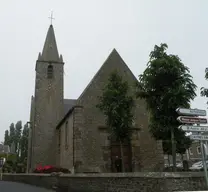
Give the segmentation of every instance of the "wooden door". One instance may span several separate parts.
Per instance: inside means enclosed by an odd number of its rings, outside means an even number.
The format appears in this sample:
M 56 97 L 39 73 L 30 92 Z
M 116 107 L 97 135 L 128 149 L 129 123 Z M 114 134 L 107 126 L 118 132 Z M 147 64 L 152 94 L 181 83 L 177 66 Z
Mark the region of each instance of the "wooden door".
M 124 166 L 125 170 L 123 171 L 127 172 L 131 172 L 132 170 L 132 157 L 131 148 L 130 144 L 125 143 L 123 146 L 123 159 L 122 159 L 124 162 Z M 117 158 L 115 157 L 117 157 L 121 159 L 121 152 L 120 143 L 115 141 L 112 141 L 111 144 L 111 166 L 112 172 L 117 172 L 116 165 L 115 167 L 115 162 Z

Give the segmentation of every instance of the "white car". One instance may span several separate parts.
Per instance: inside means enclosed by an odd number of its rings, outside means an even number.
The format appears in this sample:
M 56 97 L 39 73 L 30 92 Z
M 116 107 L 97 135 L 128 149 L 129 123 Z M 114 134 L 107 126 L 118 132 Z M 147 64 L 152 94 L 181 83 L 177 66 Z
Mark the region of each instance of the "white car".
M 176 167 L 181 168 L 183 168 L 183 163 L 178 163 L 177 162 Z
M 203 169 L 203 163 L 204 162 L 200 161 L 195 163 L 188 169 L 193 170 L 199 170 Z M 206 162 L 208 168 L 208 159 Z
M 176 166 L 178 168 L 183 168 L 183 164 L 181 163 L 177 163 Z M 173 164 L 168 165 L 170 164 L 165 164 L 166 169 L 168 167 L 173 167 Z

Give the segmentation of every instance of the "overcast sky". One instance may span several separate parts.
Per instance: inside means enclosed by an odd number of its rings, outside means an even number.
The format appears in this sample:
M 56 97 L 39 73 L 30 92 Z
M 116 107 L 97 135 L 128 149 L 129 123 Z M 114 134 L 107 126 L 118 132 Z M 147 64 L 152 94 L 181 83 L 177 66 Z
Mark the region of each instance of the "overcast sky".
M 0 141 L 3 141 L 4 133 L 11 123 L 20 120 L 24 123 L 28 121 L 30 109 L 30 97 L 34 94 L 35 72 L 35 64 L 38 54 L 42 50 L 46 35 L 50 22 L 49 18 L 51 10 L 53 10 L 55 19 L 53 22 L 59 51 L 63 56 L 65 64 L 65 98 L 77 98 L 107 57 L 113 48 L 116 48 L 125 61 L 136 76 L 142 73 L 146 66 L 149 54 L 155 44 L 168 43 L 170 53 L 177 54 L 190 69 L 195 82 L 199 88 L 208 85 L 204 78 L 204 72 L 206 67 L 208 67 L 207 61 L 208 47 L 208 0 L 174 0 L 170 1 L 164 0 L 75 0 L 37 0 L 33 1 L 23 0 L 2 0 L 0 7 L 0 64 L 1 68 L 0 73 L 0 85 L 1 89 L 0 106 Z M 206 109 L 206 99 L 198 96 L 193 103 L 192 107 Z

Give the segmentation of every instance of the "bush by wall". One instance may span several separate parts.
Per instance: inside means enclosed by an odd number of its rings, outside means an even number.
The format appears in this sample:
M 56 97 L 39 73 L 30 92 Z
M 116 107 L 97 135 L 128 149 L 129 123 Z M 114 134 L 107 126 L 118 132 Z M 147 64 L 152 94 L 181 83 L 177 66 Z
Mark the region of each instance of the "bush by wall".
M 70 173 L 70 171 L 68 169 L 60 167 L 50 166 L 52 165 L 48 165 L 43 167 L 42 166 L 38 166 L 33 172 L 34 173 L 38 173 L 45 174 L 43 173 L 48 174 L 46 173 L 50 174 L 49 173 L 59 172 L 66 173 Z

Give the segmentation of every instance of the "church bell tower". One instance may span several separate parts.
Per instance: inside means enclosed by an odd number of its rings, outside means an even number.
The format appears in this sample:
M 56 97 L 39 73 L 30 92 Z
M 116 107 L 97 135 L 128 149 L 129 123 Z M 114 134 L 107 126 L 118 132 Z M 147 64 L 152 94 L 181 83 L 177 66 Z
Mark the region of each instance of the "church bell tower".
M 59 55 L 53 26 L 50 24 L 47 34 L 42 52 L 43 53 L 39 53 L 38 59 L 36 63 L 35 94 L 32 99 L 31 110 L 31 132 L 29 142 L 29 153 L 28 157 L 29 169 L 32 170 L 38 165 L 56 165 L 56 126 L 61 119 L 63 115 L 63 72 L 64 64 L 63 59 L 61 55 Z

